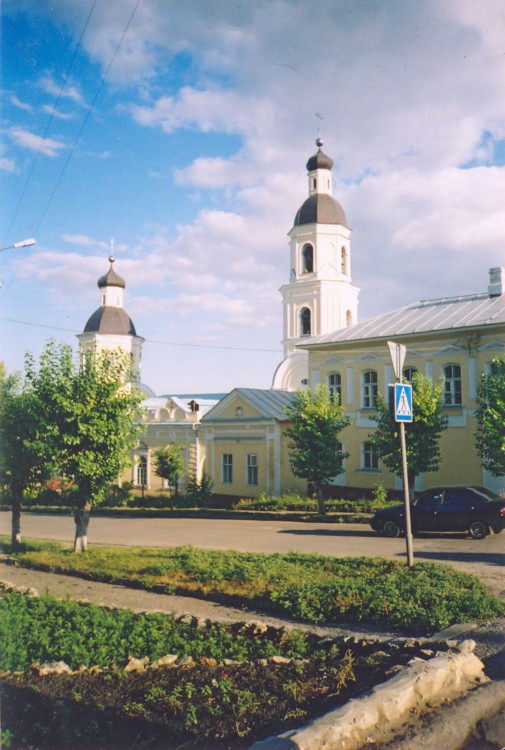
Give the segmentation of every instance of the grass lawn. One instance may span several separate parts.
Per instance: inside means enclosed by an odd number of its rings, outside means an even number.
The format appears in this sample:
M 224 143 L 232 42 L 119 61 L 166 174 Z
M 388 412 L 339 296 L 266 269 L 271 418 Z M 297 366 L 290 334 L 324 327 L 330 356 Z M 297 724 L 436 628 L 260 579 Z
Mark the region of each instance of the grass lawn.
M 1 547 L 15 556 L 19 564 L 43 570 L 84 577 L 88 579 L 142 588 L 150 591 L 188 595 L 264 609 L 281 617 L 315 623 L 366 623 L 405 633 L 429 634 L 458 622 L 504 616 L 505 604 L 490 595 L 476 577 L 437 563 L 416 563 L 410 570 L 405 563 L 378 558 L 336 558 L 298 553 L 272 554 L 209 551 L 186 546 L 173 549 L 126 547 L 94 547 L 84 555 L 76 555 L 57 543 L 37 542 L 24 545 L 16 552 L 4 541 Z

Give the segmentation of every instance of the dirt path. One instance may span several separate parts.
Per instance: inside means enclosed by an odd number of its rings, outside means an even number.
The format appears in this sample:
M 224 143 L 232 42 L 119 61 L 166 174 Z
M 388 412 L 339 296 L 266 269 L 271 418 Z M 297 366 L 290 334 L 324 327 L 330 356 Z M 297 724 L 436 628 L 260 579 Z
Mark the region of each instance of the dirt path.
M 102 605 L 130 609 L 134 611 L 157 611 L 165 613 L 175 613 L 177 616 L 187 614 L 200 619 L 208 619 L 218 622 L 240 622 L 249 621 L 260 622 L 277 627 L 293 627 L 326 635 L 356 634 L 365 636 L 372 633 L 383 639 L 394 637 L 393 633 L 377 630 L 363 626 L 362 630 L 357 630 L 355 625 L 336 627 L 318 627 L 301 623 L 290 622 L 250 609 L 240 609 L 193 597 L 159 594 L 112 584 L 89 581 L 76 577 L 27 569 L 5 562 L 5 558 L 0 564 L 0 581 L 10 583 L 14 585 L 35 588 L 40 595 L 49 594 L 59 598 L 68 598 L 93 602 Z

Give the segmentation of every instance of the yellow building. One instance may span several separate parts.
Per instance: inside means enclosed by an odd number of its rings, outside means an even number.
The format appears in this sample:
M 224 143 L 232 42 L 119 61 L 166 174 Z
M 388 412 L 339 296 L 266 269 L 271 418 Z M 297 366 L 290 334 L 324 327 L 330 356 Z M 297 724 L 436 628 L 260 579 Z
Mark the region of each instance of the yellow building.
M 343 447 L 351 454 L 345 463 L 345 472 L 338 479 L 339 484 L 358 487 L 372 487 L 379 483 L 389 488 L 399 487 L 398 480 L 384 468 L 368 438 L 375 428 L 374 417 L 377 393 L 387 398 L 388 385 L 395 381 L 387 342 L 391 340 L 405 346 L 407 351 L 403 374 L 409 380 L 415 370 L 443 383 L 446 415 L 450 424 L 441 441 L 441 464 L 438 472 L 419 477 L 417 489 L 442 484 L 482 484 L 499 492 L 505 492 L 505 477 L 493 477 L 482 469 L 474 444 L 476 395 L 480 375 L 486 372 L 491 360 L 505 355 L 505 268 L 490 269 L 488 292 L 463 296 L 422 301 L 373 318 L 351 327 L 323 336 L 312 338 L 305 348 L 309 351 L 309 384 L 325 383 L 332 391 L 338 393 L 345 411 L 351 419 L 351 426 L 342 432 Z
M 205 470 L 214 480 L 214 493 L 219 494 L 249 497 L 254 497 L 264 491 L 271 496 L 292 492 L 306 493 L 306 483 L 292 474 L 289 464 L 288 441 L 284 434 L 289 422 L 284 409 L 292 400 L 296 393 L 280 390 L 269 390 L 237 388 L 227 395 L 203 417 L 201 427 L 201 442 L 205 457 Z

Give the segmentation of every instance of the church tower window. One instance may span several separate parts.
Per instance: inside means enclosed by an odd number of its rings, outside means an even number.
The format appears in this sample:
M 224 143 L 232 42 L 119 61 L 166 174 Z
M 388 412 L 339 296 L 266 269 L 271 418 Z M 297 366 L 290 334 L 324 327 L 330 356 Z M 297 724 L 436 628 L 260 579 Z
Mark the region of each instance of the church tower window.
M 302 253 L 302 273 L 312 273 L 314 268 L 314 253 L 313 246 L 308 243 L 303 246 Z
M 342 274 L 347 275 L 348 275 L 348 264 L 346 248 L 342 246 L 341 253 L 341 268 Z
M 352 312 L 349 310 L 347 310 L 346 315 L 346 327 L 350 327 L 353 325 Z
M 311 334 L 311 313 L 310 309 L 305 307 L 301 309 L 300 316 L 300 334 L 303 336 L 307 336 Z

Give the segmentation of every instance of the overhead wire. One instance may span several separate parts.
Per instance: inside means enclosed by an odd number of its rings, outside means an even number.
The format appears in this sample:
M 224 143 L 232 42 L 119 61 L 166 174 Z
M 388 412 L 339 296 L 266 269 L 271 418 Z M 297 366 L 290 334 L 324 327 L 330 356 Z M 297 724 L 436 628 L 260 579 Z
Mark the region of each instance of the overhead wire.
M 55 185 L 43 210 L 35 229 L 35 233 L 37 233 L 44 220 L 56 193 L 62 181 L 75 150 L 96 102 L 106 80 L 109 72 L 116 58 L 123 41 L 127 33 L 140 4 L 141 0 L 137 1 L 131 13 L 121 36 L 98 87 L 79 129 L 77 135 L 64 163 Z
M 265 352 L 278 353 L 282 350 L 277 349 L 246 347 L 238 347 L 221 345 L 205 344 L 201 344 L 163 340 L 145 338 L 146 343 L 180 347 L 227 350 L 234 351 Z M 24 321 L 5 317 L 0 317 L 1 321 L 27 326 L 71 333 L 77 335 L 82 332 L 74 329 Z
M 44 131 L 30 168 L 11 220 L 8 226 L 6 234 L 8 235 L 16 219 L 28 188 L 33 176 L 34 171 L 42 146 L 48 135 L 58 106 L 68 82 L 76 58 L 81 46 L 81 43 L 88 27 L 92 15 L 98 0 L 93 0 L 92 4 L 66 72 L 51 113 L 46 124 Z

